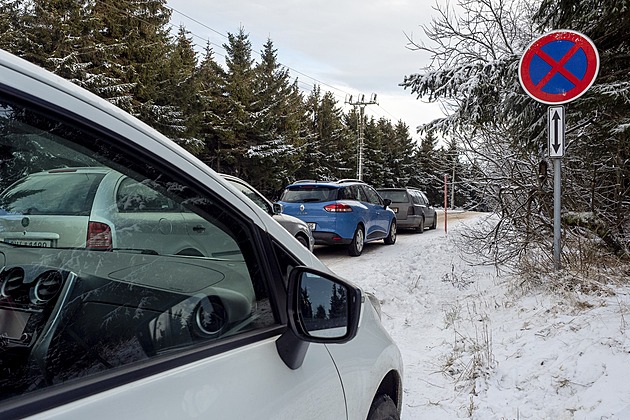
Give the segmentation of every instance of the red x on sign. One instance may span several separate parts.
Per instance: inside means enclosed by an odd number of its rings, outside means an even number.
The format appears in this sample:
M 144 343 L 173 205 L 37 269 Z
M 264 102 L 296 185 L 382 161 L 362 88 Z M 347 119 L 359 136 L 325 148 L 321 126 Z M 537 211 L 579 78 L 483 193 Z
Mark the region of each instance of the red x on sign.
M 540 102 L 550 104 L 562 104 L 575 99 L 582 95 L 594 82 L 599 69 L 599 56 L 596 48 L 592 41 L 584 35 L 574 31 L 566 30 L 557 30 L 544 35 L 532 42 L 521 58 L 519 66 L 519 78 L 522 86 L 529 95 Z

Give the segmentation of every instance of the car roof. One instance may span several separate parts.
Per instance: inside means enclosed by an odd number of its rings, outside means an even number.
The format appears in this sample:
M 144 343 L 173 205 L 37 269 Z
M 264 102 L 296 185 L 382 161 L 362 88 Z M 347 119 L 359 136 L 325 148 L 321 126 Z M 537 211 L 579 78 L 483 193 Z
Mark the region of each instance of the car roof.
M 27 175 L 28 177 L 37 176 L 43 176 L 47 174 L 61 174 L 68 173 L 66 174 L 77 173 L 87 173 L 106 174 L 111 172 L 115 172 L 113 169 L 105 167 L 68 167 L 66 168 L 60 168 L 52 169 L 34 173 Z
M 418 188 L 412 187 L 387 187 L 383 188 L 376 188 L 377 191 L 413 191 L 424 192 Z
M 327 180 L 323 181 L 311 180 L 302 180 L 296 181 L 288 186 L 286 187 L 291 187 L 304 185 L 323 186 L 328 186 L 336 188 L 339 188 L 345 184 L 355 184 L 368 185 L 364 181 L 355 179 L 342 179 L 340 180 Z

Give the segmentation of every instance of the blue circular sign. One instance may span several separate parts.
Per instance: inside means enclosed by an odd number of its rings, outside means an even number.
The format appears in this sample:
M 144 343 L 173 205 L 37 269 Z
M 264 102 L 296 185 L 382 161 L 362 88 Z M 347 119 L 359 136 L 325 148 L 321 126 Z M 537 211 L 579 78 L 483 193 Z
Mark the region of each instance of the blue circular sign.
M 521 58 L 519 66 L 519 78 L 522 86 L 529 95 L 538 101 L 549 104 L 562 104 L 575 99 L 583 94 L 592 85 L 599 70 L 599 56 L 593 42 L 585 36 L 574 31 L 564 30 L 557 30 L 544 35 L 533 42 L 527 49 Z

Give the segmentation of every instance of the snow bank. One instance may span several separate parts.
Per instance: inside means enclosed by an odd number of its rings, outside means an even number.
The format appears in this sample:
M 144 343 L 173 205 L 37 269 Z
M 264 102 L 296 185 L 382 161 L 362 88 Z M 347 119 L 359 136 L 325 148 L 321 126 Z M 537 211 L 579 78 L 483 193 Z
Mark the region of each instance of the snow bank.
M 518 280 L 499 273 L 492 267 L 471 266 L 464 261 L 457 245 L 461 231 L 484 221 L 484 216 L 476 213 L 472 219 L 449 222 L 447 236 L 442 227 L 422 234 L 400 232 L 397 244 L 390 246 L 379 244 L 368 245 L 360 258 L 348 258 L 344 251 L 316 250 L 316 254 L 334 271 L 375 294 L 382 303 L 383 323 L 400 347 L 405 363 L 403 420 L 472 418 L 477 419 L 630 419 L 630 341 L 627 334 L 630 320 L 630 287 L 624 286 L 596 295 L 567 294 L 563 296 L 539 292 L 526 292 L 518 288 Z

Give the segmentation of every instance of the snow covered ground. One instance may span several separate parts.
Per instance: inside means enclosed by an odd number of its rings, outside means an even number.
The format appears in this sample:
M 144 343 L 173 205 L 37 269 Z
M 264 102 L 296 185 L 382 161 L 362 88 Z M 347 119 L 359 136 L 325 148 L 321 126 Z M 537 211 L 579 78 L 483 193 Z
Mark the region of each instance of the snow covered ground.
M 420 234 L 400 232 L 396 245 L 386 247 L 382 242 L 368 245 L 360 258 L 350 258 L 343 249 L 316 247 L 315 253 L 335 272 L 375 294 L 382 303 L 383 323 L 399 346 L 405 363 L 402 420 L 471 418 L 476 419 L 630 419 L 630 286 L 605 287 L 597 294 L 554 294 L 522 290 L 517 279 L 496 272 L 492 267 L 472 266 L 464 262 L 458 247 L 459 232 L 488 216 L 476 213 L 453 214 L 449 212 L 448 234 L 445 234 L 442 218 L 438 229 Z

